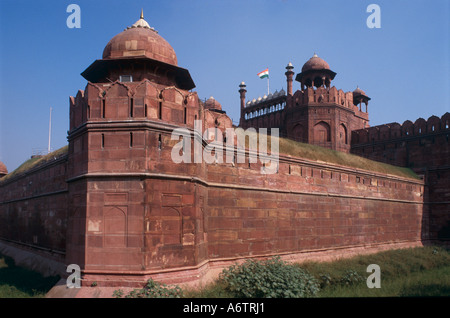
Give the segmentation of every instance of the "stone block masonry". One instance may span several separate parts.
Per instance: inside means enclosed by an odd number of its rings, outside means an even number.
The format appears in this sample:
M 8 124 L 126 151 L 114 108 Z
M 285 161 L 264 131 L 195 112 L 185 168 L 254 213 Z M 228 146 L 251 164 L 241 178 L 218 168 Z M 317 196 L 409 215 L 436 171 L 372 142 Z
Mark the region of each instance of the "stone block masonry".
M 440 117 L 432 116 L 426 120 L 422 118 L 417 119 L 414 123 L 408 120 L 401 125 L 396 123 L 375 126 L 365 129 L 353 131 L 352 145 L 351 152 L 358 155 L 369 159 L 409 168 L 424 178 L 426 185 L 424 197 L 427 212 L 424 224 L 427 228 L 426 232 L 429 239 L 437 241 L 448 241 L 450 237 L 450 121 L 450 112 Z
M 38 165 L 21 174 L 0 180 L 0 241 L 40 254 L 60 262 L 65 262 L 66 238 L 66 233 L 68 214 L 68 186 L 66 182 L 67 174 L 67 152 L 55 157 L 43 164 Z
M 437 232 L 435 224 L 445 221 L 444 213 L 437 215 L 428 198 L 445 197 L 449 192 L 442 187 L 432 187 L 433 182 L 444 184 L 440 177 L 448 178 L 441 165 L 423 179 L 393 175 L 341 165 L 280 154 L 274 174 L 260 173 L 266 168 L 261 161 L 250 162 L 249 157 L 255 153 L 245 152 L 245 163 L 224 160 L 211 163 L 175 163 L 171 155 L 175 144 L 182 143 L 194 147 L 194 139 L 173 140 L 170 133 L 181 127 L 194 135 L 196 121 L 201 121 L 202 127 L 224 132 L 228 128 L 235 128 L 220 104 L 211 98 L 203 104 L 192 90 L 195 86 L 188 71 L 178 66 L 174 50 L 141 16 L 137 22 L 113 38 L 105 47 L 103 58 L 93 62 L 81 75 L 88 81 L 85 89 L 69 99 L 68 149 L 56 159 L 36 166 L 23 173 L 0 178 L 0 240 L 6 244 L 56 258 L 65 265 L 76 264 L 80 266 L 83 286 L 140 287 L 150 278 L 166 283 L 199 283 L 236 261 L 280 255 L 285 259 L 298 260 L 344 255 L 389 248 L 416 246 Z M 293 66 L 287 66 L 288 90 L 257 103 L 245 104 L 245 83 L 240 84 L 241 110 L 241 127 L 279 127 L 284 136 L 348 153 L 358 139 L 363 144 L 363 137 L 354 135 L 352 131 L 368 126 L 367 96 L 360 90 L 345 93 L 329 85 L 335 74 L 325 61 L 314 55 L 297 76 L 302 86 L 302 91 L 292 92 Z M 365 111 L 361 109 L 361 102 L 366 104 Z M 202 148 L 209 142 L 202 139 Z M 316 70 L 317 60 L 322 68 Z

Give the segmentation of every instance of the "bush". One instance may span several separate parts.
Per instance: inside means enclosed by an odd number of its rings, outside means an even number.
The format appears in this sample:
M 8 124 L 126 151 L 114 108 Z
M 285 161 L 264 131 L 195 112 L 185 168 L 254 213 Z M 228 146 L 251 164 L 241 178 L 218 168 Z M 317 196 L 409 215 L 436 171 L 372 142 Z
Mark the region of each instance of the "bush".
M 169 287 L 166 285 L 155 281 L 151 279 L 149 279 L 143 289 L 136 289 L 130 292 L 125 298 L 179 298 L 183 297 L 183 293 L 182 289 L 178 286 L 173 287 Z M 119 289 L 120 290 L 114 291 L 113 296 L 120 298 L 123 296 L 123 291 Z
M 322 289 L 333 284 L 334 284 L 334 280 L 331 276 L 331 275 L 327 273 L 325 274 L 319 274 L 319 280 L 320 288 Z
M 219 279 L 224 284 L 225 288 L 237 297 L 244 298 L 286 298 L 314 296 L 319 290 L 319 283 L 312 275 L 298 266 L 288 264 L 280 259 L 280 257 L 275 257 L 264 261 L 248 260 L 240 265 L 234 265 L 222 271 Z
M 364 281 L 364 278 L 354 270 L 347 270 L 343 276 L 340 281 L 342 285 L 353 285 L 358 283 Z

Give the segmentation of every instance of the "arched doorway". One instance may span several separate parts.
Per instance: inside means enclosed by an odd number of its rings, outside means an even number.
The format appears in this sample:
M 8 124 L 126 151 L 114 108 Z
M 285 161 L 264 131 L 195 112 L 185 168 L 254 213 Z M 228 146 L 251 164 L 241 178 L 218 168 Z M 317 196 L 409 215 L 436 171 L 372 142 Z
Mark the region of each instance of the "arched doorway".
M 314 127 L 314 143 L 319 144 L 324 144 L 331 141 L 331 132 L 330 125 L 323 121 L 319 121 Z

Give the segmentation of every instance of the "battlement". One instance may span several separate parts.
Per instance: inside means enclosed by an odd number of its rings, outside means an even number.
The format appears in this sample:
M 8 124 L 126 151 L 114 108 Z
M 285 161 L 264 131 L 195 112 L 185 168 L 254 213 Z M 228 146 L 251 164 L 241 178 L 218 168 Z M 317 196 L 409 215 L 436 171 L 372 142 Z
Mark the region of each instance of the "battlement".
M 341 89 L 338 90 L 335 86 L 328 89 L 323 87 L 319 87 L 315 89 L 310 87 L 303 90 L 299 90 L 295 92 L 294 97 L 294 102 L 296 106 L 306 105 L 312 103 L 333 103 L 355 110 L 358 108 L 353 104 L 353 92 L 345 92 Z
M 70 96 L 70 131 L 80 126 L 87 121 L 121 120 L 138 119 L 148 119 L 159 120 L 176 124 L 185 124 L 192 127 L 195 119 L 199 116 L 198 109 L 198 98 L 197 93 L 183 90 L 173 86 L 165 86 L 154 83 L 148 80 L 144 80 L 139 82 L 124 82 L 116 81 L 112 83 L 94 83 L 88 82 L 85 91 L 79 90 L 75 97 Z
M 352 146 L 362 144 L 387 141 L 402 138 L 423 137 L 424 135 L 437 134 L 450 131 L 450 113 L 446 112 L 441 118 L 433 115 L 426 120 L 422 118 L 417 119 L 414 123 L 408 119 L 401 125 L 396 122 L 375 126 L 368 128 L 352 131 Z
M 265 95 L 256 99 L 249 101 L 245 104 L 244 115 L 244 119 L 247 120 L 265 115 L 283 110 L 286 105 L 286 94 L 284 90 L 279 91 L 275 91 L 275 93 L 270 93 L 269 95 Z
M 265 95 L 256 99 L 250 100 L 245 104 L 244 113 L 244 119 L 247 120 L 283 110 L 287 107 L 296 107 L 310 105 L 316 106 L 321 104 L 326 105 L 328 104 L 339 105 L 352 111 L 358 116 L 368 120 L 367 104 L 365 110 L 361 109 L 361 104 L 357 105 L 354 104 L 354 97 L 352 92 L 346 92 L 333 86 L 334 87 L 328 88 L 321 87 L 314 89 L 310 87 L 303 90 L 297 90 L 293 96 L 291 105 L 288 102 L 287 94 L 282 90 L 273 94 Z

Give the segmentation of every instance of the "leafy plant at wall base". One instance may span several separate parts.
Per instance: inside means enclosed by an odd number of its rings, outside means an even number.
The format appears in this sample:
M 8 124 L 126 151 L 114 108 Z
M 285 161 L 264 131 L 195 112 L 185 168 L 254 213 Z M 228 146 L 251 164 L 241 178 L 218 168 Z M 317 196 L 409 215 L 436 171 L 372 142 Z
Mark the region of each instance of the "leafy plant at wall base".
M 321 274 L 319 275 L 319 279 L 320 287 L 321 289 L 327 286 L 333 285 L 334 281 L 329 274 Z
M 179 298 L 183 297 L 183 290 L 178 286 L 170 287 L 165 284 L 162 284 L 151 279 L 149 279 L 143 289 L 136 289 L 132 291 L 127 295 L 125 295 L 125 298 Z M 124 293 L 120 289 L 113 292 L 113 296 L 117 298 L 121 298 Z
M 319 282 L 311 275 L 308 272 L 297 266 L 291 265 L 281 260 L 279 256 L 269 259 L 260 261 L 256 260 L 248 260 L 240 265 L 234 265 L 222 271 L 219 279 L 223 282 L 227 289 L 238 297 L 251 298 L 282 298 L 305 297 L 314 296 L 319 290 Z
M 354 270 L 347 270 L 343 276 L 340 281 L 342 285 L 353 285 L 358 283 L 364 281 L 364 278 Z

